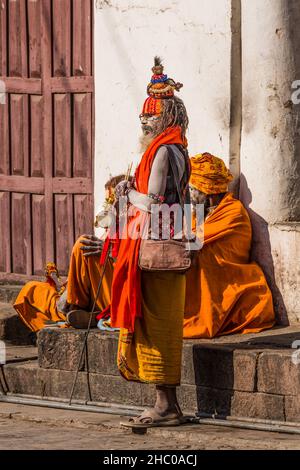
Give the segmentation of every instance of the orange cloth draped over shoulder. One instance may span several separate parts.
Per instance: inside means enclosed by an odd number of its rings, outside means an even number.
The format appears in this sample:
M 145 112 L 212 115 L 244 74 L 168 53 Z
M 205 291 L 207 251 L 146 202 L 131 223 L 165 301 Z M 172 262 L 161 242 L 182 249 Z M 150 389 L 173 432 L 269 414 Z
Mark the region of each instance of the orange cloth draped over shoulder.
M 258 332 L 271 327 L 275 324 L 275 317 L 271 293 L 262 270 L 256 263 L 249 261 L 252 234 L 249 216 L 241 202 L 233 197 L 232 193 L 227 193 L 217 207 L 206 219 L 204 225 L 204 245 L 196 256 L 195 263 L 186 275 L 186 295 L 184 325 L 184 338 L 207 338 L 234 333 L 251 333 Z
M 135 209 L 129 219 L 121 240 L 118 256 L 114 271 L 112 287 L 111 322 L 111 327 L 125 328 L 130 332 L 134 332 L 135 319 L 142 317 L 141 308 L 141 273 L 138 267 L 138 258 L 141 239 L 138 235 L 134 238 L 128 235 L 134 233 L 142 232 L 148 219 L 148 213 Z M 156 153 L 160 146 L 170 144 L 178 144 L 185 145 L 182 138 L 180 126 L 168 128 L 153 140 L 143 155 L 135 174 L 135 187 L 137 191 L 146 194 L 148 193 L 148 182 L 150 175 L 152 166 Z M 130 209 L 134 209 L 133 205 Z

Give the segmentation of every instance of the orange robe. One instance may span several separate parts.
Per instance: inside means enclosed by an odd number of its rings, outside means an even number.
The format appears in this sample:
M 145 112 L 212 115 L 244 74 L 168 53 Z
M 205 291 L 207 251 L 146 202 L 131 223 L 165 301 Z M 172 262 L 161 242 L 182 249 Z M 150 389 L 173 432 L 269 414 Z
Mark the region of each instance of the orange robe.
M 166 272 L 158 273 L 141 271 L 138 265 L 138 261 L 141 239 L 128 236 L 121 239 L 119 251 L 114 273 L 112 288 L 111 325 L 120 328 L 117 364 L 121 375 L 129 381 L 137 381 L 160 385 L 176 385 L 180 384 L 181 368 L 181 360 L 185 290 L 185 276 L 175 272 Z M 148 183 L 152 166 L 157 150 L 161 145 L 174 144 L 183 144 L 180 127 L 169 127 L 154 139 L 145 152 L 137 169 L 135 182 L 137 191 L 148 194 Z M 137 210 L 135 215 L 129 219 L 124 234 L 141 233 L 149 217 L 148 213 Z M 134 226 L 137 231 L 132 231 Z M 174 293 L 170 295 L 174 288 Z
M 48 325 L 45 323 L 50 320 L 57 322 L 65 320 L 65 316 L 60 312 L 57 309 L 56 303 L 60 296 L 55 287 L 51 286 L 48 282 L 30 281 L 21 290 L 14 304 L 15 309 L 26 326 L 35 332 L 36 332 Z
M 15 302 L 14 307 L 25 324 L 33 331 L 38 331 L 48 325 L 47 321 L 51 320 L 56 322 L 65 320 L 65 315 L 57 310 L 57 302 L 60 296 L 54 287 L 46 282 L 33 281 L 26 284 L 21 290 Z M 67 299 L 68 303 L 78 305 L 80 308 L 88 310 L 92 307 L 93 300 L 97 291 L 99 281 L 103 268 L 99 263 L 99 256 L 84 257 L 82 250 L 80 250 L 81 243 L 79 238 L 74 245 L 71 256 L 68 278 L 67 291 Z M 97 309 L 101 311 L 105 309 L 110 303 L 110 294 L 113 271 L 112 261 L 109 258 L 106 268 L 97 302 Z
M 124 328 L 130 332 L 134 332 L 135 322 L 136 318 L 142 318 L 142 294 L 141 271 L 138 266 L 139 252 L 141 240 L 140 234 L 143 234 L 149 218 L 149 214 L 131 205 L 129 209 L 133 212 L 128 216 L 128 221 L 123 231 L 113 277 L 112 290 L 111 317 L 111 327 Z M 167 128 L 152 141 L 143 155 L 135 173 L 135 189 L 144 194 L 148 194 L 148 183 L 153 162 L 155 158 L 157 150 L 164 145 L 175 144 L 188 145 L 182 140 L 181 129 L 179 126 Z
M 252 230 L 250 220 L 247 211 L 239 200 L 235 199 L 231 193 L 227 193 L 221 202 L 212 213 L 206 219 L 204 225 L 204 244 L 201 250 L 197 253 L 194 266 L 186 273 L 186 295 L 184 325 L 184 338 L 207 338 L 234 333 L 254 333 L 273 326 L 275 322 L 275 317 L 271 293 L 262 270 L 255 262 L 249 262 L 250 254 Z
M 71 256 L 68 276 L 67 293 L 67 302 L 70 304 L 74 304 L 85 310 L 89 310 L 92 308 L 94 299 L 96 295 L 100 278 L 104 267 L 100 265 L 100 256 L 96 256 L 84 257 L 82 250 L 80 250 L 81 243 L 79 238 L 75 244 Z M 109 257 L 106 267 L 96 305 L 97 311 L 102 311 L 111 303 L 111 288 L 113 273 L 113 262 Z

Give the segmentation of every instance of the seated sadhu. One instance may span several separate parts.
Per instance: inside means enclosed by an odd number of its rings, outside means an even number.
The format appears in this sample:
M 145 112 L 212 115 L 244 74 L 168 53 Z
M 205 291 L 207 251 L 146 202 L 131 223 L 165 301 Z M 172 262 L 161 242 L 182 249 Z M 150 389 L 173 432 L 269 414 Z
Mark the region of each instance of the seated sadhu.
M 60 278 L 55 263 L 47 263 L 44 282 L 36 281 L 28 282 L 21 290 L 14 304 L 15 309 L 26 326 L 33 332 L 37 332 L 46 326 L 55 324 L 59 327 L 66 327 L 73 326 L 79 328 L 86 328 L 88 321 L 89 315 L 98 287 L 103 268 L 99 263 L 103 240 L 91 235 L 83 235 L 75 242 L 71 255 L 67 282 L 63 283 Z M 101 312 L 110 304 L 110 294 L 113 271 L 113 261 L 109 256 L 96 305 L 96 311 Z M 114 189 L 119 182 L 125 178 L 123 174 L 112 178 L 105 184 L 106 196 L 105 208 L 112 203 Z M 94 316 L 92 326 L 97 324 Z
M 202 249 L 197 252 L 193 265 L 186 274 L 186 296 L 184 322 L 184 338 L 207 338 L 234 333 L 254 333 L 272 327 L 275 322 L 275 318 L 271 293 L 262 270 L 256 263 L 250 261 L 250 254 L 252 233 L 249 215 L 241 202 L 234 198 L 233 194 L 228 191 L 228 183 L 232 180 L 232 176 L 222 160 L 208 153 L 203 153 L 191 158 L 192 172 L 190 182 L 191 201 L 194 207 L 198 204 L 204 204 L 204 239 Z

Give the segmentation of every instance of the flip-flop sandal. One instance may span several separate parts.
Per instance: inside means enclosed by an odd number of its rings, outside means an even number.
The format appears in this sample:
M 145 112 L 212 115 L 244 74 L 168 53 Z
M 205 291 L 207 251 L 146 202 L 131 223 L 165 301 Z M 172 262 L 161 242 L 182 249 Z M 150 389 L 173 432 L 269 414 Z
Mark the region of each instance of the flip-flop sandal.
M 121 330 L 118 328 L 111 327 L 109 322 L 108 321 L 104 319 L 100 319 L 97 324 L 97 328 L 103 331 L 108 331 L 112 332 L 119 331 Z
M 173 426 L 177 426 L 185 423 L 185 419 L 184 416 L 161 416 L 153 410 L 145 410 L 142 414 L 138 416 L 133 418 L 129 418 L 128 420 L 120 422 L 120 425 L 125 427 L 132 428 L 143 428 L 156 427 Z

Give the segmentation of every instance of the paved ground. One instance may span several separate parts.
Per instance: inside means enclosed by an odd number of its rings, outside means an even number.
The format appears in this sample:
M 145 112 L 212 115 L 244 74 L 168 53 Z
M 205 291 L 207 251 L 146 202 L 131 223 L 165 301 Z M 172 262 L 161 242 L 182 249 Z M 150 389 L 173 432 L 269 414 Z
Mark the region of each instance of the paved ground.
M 10 404 L 0 403 L 0 449 L 20 450 L 37 449 L 41 450 L 52 449 L 117 450 L 140 449 L 150 450 L 174 449 L 187 450 L 200 449 L 219 450 L 232 449 L 278 449 L 282 450 L 295 449 L 300 450 L 300 435 L 248 430 L 207 425 L 190 425 L 173 428 L 156 428 L 148 431 L 146 435 L 136 435 L 129 431 L 119 427 L 120 416 L 105 414 L 69 411 Z

